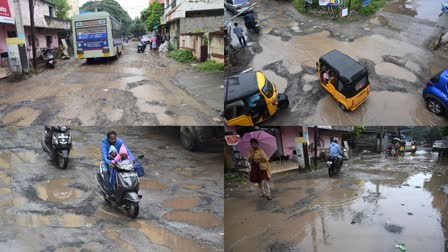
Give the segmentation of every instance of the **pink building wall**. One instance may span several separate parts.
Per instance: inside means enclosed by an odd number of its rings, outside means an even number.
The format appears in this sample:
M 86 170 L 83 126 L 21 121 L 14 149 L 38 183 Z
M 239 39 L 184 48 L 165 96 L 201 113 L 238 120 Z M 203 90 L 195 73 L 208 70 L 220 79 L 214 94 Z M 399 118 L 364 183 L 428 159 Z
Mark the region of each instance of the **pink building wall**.
M 302 132 L 302 128 L 300 127 L 281 127 L 281 138 L 283 149 L 284 156 L 285 155 L 289 155 L 291 160 L 297 160 L 297 159 L 296 155 L 293 155 L 293 151 L 295 150 L 295 139 L 296 137 L 300 137 L 303 133 Z
M 55 30 L 45 29 L 37 29 L 36 34 L 36 46 L 38 49 L 47 47 L 46 40 L 46 36 L 52 36 L 52 48 L 57 48 L 59 47 L 59 43 L 57 33 Z M 15 25 L 7 24 L 0 23 L 0 52 L 6 52 L 7 50 L 6 37 L 7 39 L 7 33 L 11 31 L 16 31 Z M 29 48 L 29 52 L 31 49 L 31 42 L 29 39 L 30 33 L 31 33 L 29 28 L 25 26 L 25 34 L 27 46 Z M 32 59 L 32 53 L 28 53 L 30 59 L 31 57 Z

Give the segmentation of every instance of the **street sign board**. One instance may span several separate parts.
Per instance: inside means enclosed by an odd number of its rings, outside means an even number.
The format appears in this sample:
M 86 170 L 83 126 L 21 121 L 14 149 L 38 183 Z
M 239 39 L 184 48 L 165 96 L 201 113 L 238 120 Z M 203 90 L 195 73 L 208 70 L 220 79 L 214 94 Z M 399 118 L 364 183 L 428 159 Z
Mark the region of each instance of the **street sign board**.
M 226 135 L 225 138 L 227 144 L 233 146 L 231 145 L 236 145 L 238 144 L 240 140 L 240 136 L 238 135 Z
M 369 5 L 371 1 L 372 0 L 363 0 L 362 3 L 362 7 L 365 7 Z
M 13 4 L 12 0 L 0 0 L 0 23 L 7 23 L 14 24 L 13 11 Z

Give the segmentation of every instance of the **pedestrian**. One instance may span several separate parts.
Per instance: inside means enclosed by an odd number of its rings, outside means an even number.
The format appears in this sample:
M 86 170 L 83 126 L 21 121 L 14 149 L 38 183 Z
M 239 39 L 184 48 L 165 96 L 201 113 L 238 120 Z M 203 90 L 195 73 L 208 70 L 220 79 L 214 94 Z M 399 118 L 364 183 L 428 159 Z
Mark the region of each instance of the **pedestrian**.
M 250 141 L 251 147 L 248 159 L 251 164 L 250 181 L 253 183 L 257 183 L 259 188 L 262 193 L 262 197 L 266 197 L 268 200 L 272 200 L 269 183 L 271 176 L 271 169 L 269 163 L 269 159 L 264 151 L 258 144 L 258 140 L 252 138 Z
M 153 50 L 156 50 L 157 48 L 157 38 L 155 34 L 151 39 L 152 47 Z
M 243 33 L 243 29 L 240 26 L 239 27 L 237 22 L 234 23 L 235 28 L 234 26 L 233 31 L 235 33 L 238 38 L 239 42 L 241 46 L 241 48 L 243 48 L 247 46 L 245 38 Z

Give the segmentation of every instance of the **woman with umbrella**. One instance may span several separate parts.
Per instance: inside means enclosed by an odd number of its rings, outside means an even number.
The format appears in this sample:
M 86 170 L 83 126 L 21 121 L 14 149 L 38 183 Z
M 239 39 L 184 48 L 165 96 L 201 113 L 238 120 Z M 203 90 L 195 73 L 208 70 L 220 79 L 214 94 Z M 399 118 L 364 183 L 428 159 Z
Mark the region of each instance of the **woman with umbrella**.
M 257 139 L 251 137 L 250 142 L 251 148 L 248 155 L 248 159 L 251 164 L 250 181 L 253 183 L 257 183 L 263 194 L 262 197 L 267 197 L 268 200 L 272 200 L 271 196 L 270 191 L 269 181 L 271 177 L 271 171 L 269 163 L 269 159 L 267 155 L 264 150 L 260 147 Z

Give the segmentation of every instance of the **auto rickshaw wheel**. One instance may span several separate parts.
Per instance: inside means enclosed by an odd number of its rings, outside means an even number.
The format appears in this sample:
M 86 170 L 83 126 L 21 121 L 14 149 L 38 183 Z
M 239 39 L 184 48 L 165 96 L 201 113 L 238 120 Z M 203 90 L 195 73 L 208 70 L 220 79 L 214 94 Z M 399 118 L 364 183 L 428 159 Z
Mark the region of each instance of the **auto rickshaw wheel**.
M 342 111 L 347 112 L 348 111 L 346 107 L 341 103 L 338 103 L 338 104 Z

